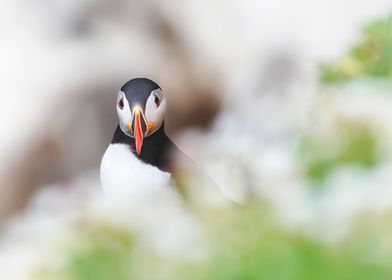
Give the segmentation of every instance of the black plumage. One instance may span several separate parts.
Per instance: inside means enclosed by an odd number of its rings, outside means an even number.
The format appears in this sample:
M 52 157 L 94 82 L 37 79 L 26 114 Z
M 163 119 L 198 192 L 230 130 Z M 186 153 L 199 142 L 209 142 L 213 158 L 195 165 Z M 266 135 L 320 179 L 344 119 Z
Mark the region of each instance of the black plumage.
M 128 101 L 131 102 L 130 106 L 138 105 L 145 109 L 145 107 L 147 99 L 153 90 L 160 89 L 161 89 L 160 86 L 153 81 L 145 78 L 136 78 L 129 81 L 122 86 L 120 90 L 124 93 Z
M 157 167 L 163 171 L 174 173 L 174 167 L 172 163 L 172 160 L 175 155 L 182 154 L 178 148 L 169 138 L 165 133 L 164 128 L 164 123 L 156 132 L 155 132 L 149 136 L 144 139 L 143 146 L 140 155 L 137 155 L 135 147 L 135 139 L 127 135 L 123 132 L 119 126 L 118 126 L 112 139 L 111 144 L 124 144 L 129 146 L 133 154 L 144 162 L 152 165 Z

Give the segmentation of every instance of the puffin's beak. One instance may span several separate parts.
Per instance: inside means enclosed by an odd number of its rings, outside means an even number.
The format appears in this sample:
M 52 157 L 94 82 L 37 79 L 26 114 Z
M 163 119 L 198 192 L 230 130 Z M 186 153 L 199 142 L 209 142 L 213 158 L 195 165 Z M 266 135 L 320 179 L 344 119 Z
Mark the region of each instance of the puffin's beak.
M 135 141 L 136 154 L 140 155 L 144 137 L 146 130 L 147 127 L 144 115 L 143 110 L 140 106 L 135 106 L 133 109 L 133 117 L 131 126 L 133 133 Z

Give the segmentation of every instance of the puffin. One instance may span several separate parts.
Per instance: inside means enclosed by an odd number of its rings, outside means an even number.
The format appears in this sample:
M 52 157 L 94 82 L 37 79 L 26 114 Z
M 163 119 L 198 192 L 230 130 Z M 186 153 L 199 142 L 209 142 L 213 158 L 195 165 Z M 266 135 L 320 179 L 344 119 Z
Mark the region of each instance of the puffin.
M 189 164 L 190 159 L 184 154 L 179 149 L 170 138 L 165 134 L 164 119 L 167 108 L 167 101 L 160 86 L 152 80 L 145 78 L 136 78 L 128 81 L 121 87 L 116 99 L 116 109 L 119 121 L 113 137 L 102 158 L 100 169 L 100 179 L 105 194 L 109 197 L 115 199 L 121 198 L 128 199 L 145 197 L 163 190 L 172 190 L 176 175 L 174 157 L 185 159 Z

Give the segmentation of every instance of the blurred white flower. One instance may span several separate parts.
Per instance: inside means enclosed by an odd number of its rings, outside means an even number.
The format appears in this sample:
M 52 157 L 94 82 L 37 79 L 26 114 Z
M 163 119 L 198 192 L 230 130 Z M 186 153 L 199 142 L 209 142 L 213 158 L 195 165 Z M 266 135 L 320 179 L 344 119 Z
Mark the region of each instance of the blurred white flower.
M 17 217 L 10 220 L 4 228 L 0 244 L 0 259 L 4 259 L 0 264 L 1 279 L 29 279 L 43 269 L 56 269 L 66 265 L 69 249 L 77 245 L 80 237 L 86 234 L 85 229 L 97 224 L 120 229 L 129 235 L 136 234 L 138 243 L 163 257 L 176 259 L 180 258 L 197 259 L 204 258 L 205 252 L 202 241 L 204 236 L 197 220 L 188 213 L 179 200 L 174 203 L 167 203 L 166 197 L 142 200 L 108 200 L 102 193 L 97 171 L 92 171 L 83 175 L 64 186 L 59 185 L 47 186 L 35 196 L 26 210 Z

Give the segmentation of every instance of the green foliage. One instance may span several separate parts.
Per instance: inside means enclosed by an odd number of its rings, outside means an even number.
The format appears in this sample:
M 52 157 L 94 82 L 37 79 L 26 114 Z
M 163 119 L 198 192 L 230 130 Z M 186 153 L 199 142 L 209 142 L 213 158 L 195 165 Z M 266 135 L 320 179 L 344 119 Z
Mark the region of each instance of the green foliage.
M 264 207 L 259 208 L 256 204 L 234 212 L 219 217 L 221 221 L 212 226 L 214 241 L 213 239 L 214 257 L 204 269 L 204 276 L 199 279 L 232 280 L 246 280 L 269 279 L 289 280 L 342 279 L 347 280 L 390 279 L 392 271 L 387 261 L 379 263 L 368 262 L 367 257 L 369 253 L 368 248 L 359 250 L 353 250 L 357 244 L 354 240 L 350 240 L 350 246 L 332 246 L 314 241 L 301 234 L 289 233 L 278 225 Z
M 392 269 L 387 259 L 375 262 L 368 258 L 374 254 L 374 246 L 361 246 L 378 238 L 374 234 L 364 235 L 366 228 L 361 228 L 361 238 L 356 238 L 355 233 L 346 243 L 330 245 L 310 239 L 303 234 L 290 232 L 280 227 L 264 203 L 256 200 L 254 204 L 241 208 L 228 208 L 224 211 L 200 209 L 196 210 L 196 214 L 207 230 L 209 249 L 208 257 L 202 261 L 197 261 L 190 263 L 184 259 L 176 259 L 166 258 L 149 253 L 147 247 L 138 243 L 126 229 L 121 230 L 108 227 L 99 227 L 92 231 L 83 227 L 81 231 L 83 236 L 78 246 L 71 248 L 66 267 L 56 276 L 51 279 L 99 280 L 160 279 L 180 280 L 184 279 L 195 280 L 250 280 L 265 279 L 294 280 L 328 280 L 332 279 L 341 280 L 390 280 Z
M 334 65 L 324 63 L 320 65 L 321 79 L 325 84 L 333 84 L 339 82 L 346 81 L 362 77 L 368 77 L 388 79 L 392 79 L 392 14 L 384 18 L 376 21 L 368 25 L 363 29 L 362 38 L 349 52 L 346 56 L 341 59 Z
M 100 226 L 93 229 L 86 227 L 81 232 L 83 236 L 78 246 L 71 251 L 66 268 L 62 273 L 68 275 L 65 279 L 82 280 L 87 280 L 130 279 L 132 275 L 132 244 L 133 246 L 132 236 L 126 231 L 105 226 Z
M 370 168 L 376 165 L 379 160 L 377 141 L 375 134 L 363 124 L 351 123 L 344 123 L 339 126 L 334 136 L 327 138 L 316 136 L 309 134 L 303 137 L 299 148 L 300 157 L 304 165 L 307 177 L 318 182 L 324 180 L 327 175 L 336 168 L 345 165 L 357 166 L 364 168 Z

